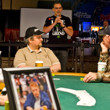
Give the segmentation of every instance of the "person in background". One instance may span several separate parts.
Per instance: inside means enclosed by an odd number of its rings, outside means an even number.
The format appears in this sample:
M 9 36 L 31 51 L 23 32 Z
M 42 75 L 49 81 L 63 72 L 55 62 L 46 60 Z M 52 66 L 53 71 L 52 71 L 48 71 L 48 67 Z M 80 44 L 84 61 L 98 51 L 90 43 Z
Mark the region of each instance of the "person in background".
M 61 70 L 61 66 L 59 61 L 57 57 L 54 54 L 49 48 L 46 48 L 42 47 L 42 40 L 43 42 L 42 36 L 43 32 L 42 32 L 36 27 L 30 27 L 26 30 L 25 37 L 25 41 L 27 45 L 28 46 L 18 50 L 15 56 L 14 61 L 14 67 L 22 68 L 23 67 L 34 67 L 35 65 L 35 61 L 43 61 L 43 66 L 47 66 L 50 67 L 51 72 L 57 72 Z
M 49 39 L 48 43 L 51 44 L 67 44 L 68 42 L 67 36 L 68 38 L 68 36 L 72 36 L 73 34 L 73 30 L 71 22 L 69 17 L 67 17 L 61 14 L 63 9 L 62 5 L 60 4 L 62 3 L 56 2 L 55 2 L 52 9 L 54 13 L 54 15 L 49 17 L 47 17 L 47 18 L 44 25 L 43 30 L 43 32 L 48 33 L 49 33 Z M 67 48 L 63 47 L 64 48 L 59 47 L 57 48 L 52 48 L 52 49 L 54 52 L 56 56 L 57 56 L 61 63 L 61 71 L 65 72 L 66 71 L 66 67 L 68 56 Z
M 104 26 L 105 31 L 109 31 L 107 30 L 108 29 L 110 30 L 110 25 L 109 25 L 109 22 L 106 20 L 103 22 L 103 26 Z M 108 33 L 110 35 L 109 33 L 110 33 L 110 32 Z M 106 33 L 107 34 L 107 33 Z
M 108 51 L 110 48 L 110 35 L 105 35 L 103 38 L 103 40 L 100 45 L 101 45 L 102 50 L 100 54 L 100 58 L 99 61 L 102 62 L 106 62 L 107 63 L 106 72 L 103 74 L 99 73 L 101 72 L 93 73 L 95 72 L 90 72 L 84 77 L 83 81 L 86 82 L 97 81 L 110 82 L 110 56 Z
M 110 26 L 108 21 L 106 20 L 104 20 L 103 23 L 103 28 L 100 30 L 99 30 L 98 34 L 99 38 L 99 42 L 101 42 L 103 38 L 103 36 L 107 35 L 105 34 L 110 35 Z
M 28 94 L 27 97 L 26 101 L 24 105 L 24 110 L 46 110 L 51 109 L 51 103 L 49 98 L 46 92 L 42 91 L 40 91 L 38 84 L 35 82 L 31 82 L 30 84 L 30 88 L 32 93 Z
M 110 26 L 108 21 L 106 19 L 103 23 L 103 29 L 101 30 L 104 30 L 104 34 L 106 34 L 110 35 Z

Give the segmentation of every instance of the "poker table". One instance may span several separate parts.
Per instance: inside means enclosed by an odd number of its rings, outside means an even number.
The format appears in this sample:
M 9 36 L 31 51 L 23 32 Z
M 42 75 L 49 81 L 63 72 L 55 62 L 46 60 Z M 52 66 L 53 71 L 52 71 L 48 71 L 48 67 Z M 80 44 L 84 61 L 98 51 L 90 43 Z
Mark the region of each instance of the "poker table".
M 5 107 L 4 106 L 0 106 L 0 110 L 5 110 Z
M 110 110 L 110 84 L 108 83 L 96 83 L 98 82 L 85 83 L 79 79 L 82 78 L 87 74 L 79 73 L 55 73 L 54 72 L 55 76 L 53 76 L 53 78 L 56 89 L 61 87 L 75 90 L 85 90 L 92 96 L 96 99 L 96 104 L 93 106 L 80 106 L 76 105 L 79 100 L 76 96 L 76 95 L 71 94 L 66 92 L 61 91 L 57 91 L 58 96 L 59 100 L 62 110 Z M 4 106 L 0 106 L 0 110 L 5 110 L 5 107 Z
M 84 77 L 87 74 L 75 73 L 55 73 L 56 75 L 52 78 L 57 80 L 54 80 L 54 81 L 56 88 L 60 88 L 60 87 L 76 90 L 85 90 L 92 96 L 96 99 L 96 103 L 95 106 L 80 106 L 76 105 L 79 100 L 76 96 L 76 95 L 71 94 L 66 92 L 61 91 L 57 91 L 57 92 L 61 106 L 62 110 L 110 110 L 110 84 L 108 83 L 100 83 L 96 82 L 86 83 L 80 80 L 80 78 Z

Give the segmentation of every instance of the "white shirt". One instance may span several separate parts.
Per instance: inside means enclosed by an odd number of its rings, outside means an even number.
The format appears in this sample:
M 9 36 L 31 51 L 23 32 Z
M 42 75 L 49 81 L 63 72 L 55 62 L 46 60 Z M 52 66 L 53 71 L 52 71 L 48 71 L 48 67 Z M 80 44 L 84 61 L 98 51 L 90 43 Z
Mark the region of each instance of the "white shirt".
M 35 99 L 37 100 L 36 101 L 34 105 L 34 109 L 40 108 L 40 97 Z

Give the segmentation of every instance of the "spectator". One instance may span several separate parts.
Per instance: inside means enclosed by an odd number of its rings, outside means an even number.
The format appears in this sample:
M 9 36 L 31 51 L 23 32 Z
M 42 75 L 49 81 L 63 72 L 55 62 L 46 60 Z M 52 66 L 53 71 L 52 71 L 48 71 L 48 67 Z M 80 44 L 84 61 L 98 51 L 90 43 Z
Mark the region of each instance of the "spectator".
M 55 2 L 57 3 L 54 3 L 53 8 L 54 15 L 47 18 L 44 25 L 43 30 L 45 33 L 49 33 L 49 42 L 47 43 L 54 44 L 67 44 L 68 42 L 67 36 L 68 38 L 68 36 L 72 36 L 73 34 L 73 30 L 71 22 L 69 17 L 67 17 L 61 14 L 61 13 L 63 9 L 62 5 L 60 4 L 62 3 L 57 2 L 59 3 Z M 66 72 L 66 67 L 68 56 L 67 48 L 63 48 L 59 47 L 57 48 L 52 48 L 56 56 L 57 56 L 61 63 L 61 71 Z
M 110 35 L 110 26 L 108 21 L 106 19 L 103 23 L 103 28 L 100 30 L 99 30 L 98 34 L 99 38 L 99 42 L 101 42 L 103 38 L 104 35 Z

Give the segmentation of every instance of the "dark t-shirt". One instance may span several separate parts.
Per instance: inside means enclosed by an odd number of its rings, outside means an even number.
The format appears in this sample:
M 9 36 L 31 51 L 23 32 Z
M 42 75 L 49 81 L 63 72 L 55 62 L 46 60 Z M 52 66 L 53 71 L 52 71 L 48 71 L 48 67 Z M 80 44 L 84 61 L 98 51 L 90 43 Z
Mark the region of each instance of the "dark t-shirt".
M 49 42 L 47 43 L 52 44 L 63 44 L 68 43 L 67 35 L 64 30 L 60 25 L 60 23 L 57 23 L 54 27 L 49 33 Z M 68 17 L 61 15 L 61 19 L 66 27 L 71 26 L 72 26 L 72 24 L 69 17 Z M 54 23 L 56 16 L 53 15 L 53 16 L 48 17 L 45 22 L 45 25 L 43 26 L 48 26 Z

